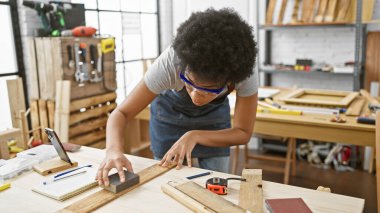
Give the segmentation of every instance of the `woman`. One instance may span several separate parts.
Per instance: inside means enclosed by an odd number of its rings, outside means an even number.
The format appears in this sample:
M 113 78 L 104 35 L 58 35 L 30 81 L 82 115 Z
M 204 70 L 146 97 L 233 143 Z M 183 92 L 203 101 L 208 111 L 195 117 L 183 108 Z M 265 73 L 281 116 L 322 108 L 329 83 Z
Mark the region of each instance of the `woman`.
M 174 161 L 179 169 L 185 161 L 190 168 L 192 158 L 197 158 L 200 168 L 228 172 L 229 162 L 229 147 L 248 143 L 253 129 L 256 113 L 258 82 L 258 75 L 253 71 L 257 51 L 251 28 L 239 15 L 230 9 L 223 9 L 219 10 L 209 9 L 204 12 L 193 13 L 190 18 L 180 25 L 172 45 L 165 50 L 152 65 L 142 80 L 121 105 L 113 111 L 107 123 L 107 140 L 106 157 L 99 167 L 97 178 L 100 185 L 108 185 L 108 173 L 113 167 L 118 170 L 121 181 L 125 181 L 123 167 L 132 172 L 132 166 L 128 159 L 123 155 L 124 139 L 124 131 L 127 123 L 146 107 L 150 104 L 151 115 L 150 124 L 151 148 L 155 159 L 161 159 L 161 165 L 166 166 Z M 236 99 L 233 128 L 230 123 L 230 109 L 227 94 L 236 89 Z

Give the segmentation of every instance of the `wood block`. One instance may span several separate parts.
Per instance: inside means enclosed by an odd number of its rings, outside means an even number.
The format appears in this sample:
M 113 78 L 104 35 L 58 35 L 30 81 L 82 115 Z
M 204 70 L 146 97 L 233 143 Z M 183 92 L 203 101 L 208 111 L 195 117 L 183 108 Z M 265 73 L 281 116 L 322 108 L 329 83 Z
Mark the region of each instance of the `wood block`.
M 55 158 L 50 160 L 49 160 L 34 166 L 33 167 L 34 170 L 38 173 L 45 176 L 46 175 L 61 171 L 78 166 L 78 163 L 76 162 L 72 162 L 72 164 L 69 163 L 60 159 L 61 158 Z
M 166 184 L 161 186 L 162 191 L 167 194 L 174 199 L 181 203 L 195 212 L 246 212 L 244 209 L 237 205 L 210 191 L 202 187 L 194 182 L 185 180 L 178 180 L 174 181 L 170 181 Z
M 286 7 L 287 3 L 288 0 L 282 0 L 281 8 L 280 11 L 277 24 L 283 24 L 283 21 Z
M 341 9 L 339 9 L 336 21 L 339 22 L 345 22 L 346 20 L 346 16 L 348 12 L 350 5 L 350 0 L 340 0 L 339 3 L 339 8 Z
M 254 212 L 260 213 L 263 212 L 263 200 L 262 177 L 262 170 L 260 169 L 244 169 L 242 173 L 242 178 L 246 179 L 246 181 L 242 181 L 240 186 L 239 199 L 239 206 L 249 211 Z
M 291 23 L 293 24 L 298 23 L 299 8 L 300 0 L 295 0 L 295 2 L 293 10 Z
M 31 116 L 31 120 L 33 132 L 33 137 L 36 141 L 37 140 L 41 139 L 40 122 L 39 117 L 38 100 L 31 100 L 30 104 Z
M 26 111 L 25 101 L 25 97 L 24 95 L 22 79 L 20 78 L 16 78 L 18 79 L 8 80 L 6 81 L 7 85 L 9 102 L 9 105 L 11 113 L 12 124 L 13 128 L 19 128 L 19 122 L 20 118 L 19 117 L 19 113 L 21 110 Z
M 266 17 L 266 24 L 273 24 L 273 20 L 274 10 L 276 5 L 276 1 L 278 0 L 270 0 L 267 10 Z
M 125 178 L 125 182 L 120 182 L 120 178 L 118 173 L 113 174 L 109 176 L 109 186 L 102 185 L 103 188 L 116 194 L 135 185 L 139 183 L 139 176 L 133 173 L 126 170 L 124 170 Z
M 317 14 L 314 20 L 316 23 L 320 23 L 323 22 L 324 18 L 328 3 L 328 0 L 321 0 L 319 6 Z
M 140 182 L 137 184 L 119 193 L 115 194 L 111 192 L 106 190 L 102 190 L 97 192 L 70 205 L 59 211 L 60 212 L 90 212 L 95 210 L 105 205 L 115 199 L 121 196 L 151 180 L 163 174 L 176 166 L 177 165 L 173 164 L 169 167 L 163 167 L 157 164 L 155 164 L 137 173 L 140 178 Z
M 17 140 L 17 145 L 19 148 L 26 149 L 28 148 L 29 134 L 29 130 L 27 120 L 27 115 L 25 111 L 23 110 L 21 110 L 19 114 L 20 119 L 19 124 L 21 132 L 21 138 L 18 142 Z
M 325 22 L 333 22 L 335 20 L 337 13 L 337 8 L 338 0 L 329 0 L 328 7 L 325 17 Z

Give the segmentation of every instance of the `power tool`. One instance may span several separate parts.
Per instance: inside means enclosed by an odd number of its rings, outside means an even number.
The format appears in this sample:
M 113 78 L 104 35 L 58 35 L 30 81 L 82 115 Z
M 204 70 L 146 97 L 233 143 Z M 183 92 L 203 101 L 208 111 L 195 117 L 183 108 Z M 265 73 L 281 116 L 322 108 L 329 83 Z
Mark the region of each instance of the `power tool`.
M 226 195 L 228 191 L 227 189 L 228 185 L 228 180 L 235 180 L 246 181 L 246 179 L 240 178 L 231 178 L 223 179 L 225 178 L 213 177 L 215 178 L 211 178 L 206 181 L 206 189 L 210 190 L 210 191 L 215 193 L 219 195 Z

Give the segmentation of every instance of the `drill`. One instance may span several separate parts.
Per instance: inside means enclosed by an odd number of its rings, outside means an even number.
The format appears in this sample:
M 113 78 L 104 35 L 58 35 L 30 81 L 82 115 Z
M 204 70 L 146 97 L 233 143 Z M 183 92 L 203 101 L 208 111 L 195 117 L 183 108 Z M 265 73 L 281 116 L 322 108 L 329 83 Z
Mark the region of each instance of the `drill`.
M 65 29 L 65 25 L 64 14 L 65 10 L 61 4 L 54 5 L 41 2 L 33 1 L 23 1 L 23 5 L 32 9 L 36 10 L 38 15 L 39 16 L 42 23 L 43 29 L 39 29 L 38 37 L 39 36 L 47 36 L 45 35 L 59 36 L 61 31 Z M 49 14 L 49 19 L 47 15 L 47 14 Z

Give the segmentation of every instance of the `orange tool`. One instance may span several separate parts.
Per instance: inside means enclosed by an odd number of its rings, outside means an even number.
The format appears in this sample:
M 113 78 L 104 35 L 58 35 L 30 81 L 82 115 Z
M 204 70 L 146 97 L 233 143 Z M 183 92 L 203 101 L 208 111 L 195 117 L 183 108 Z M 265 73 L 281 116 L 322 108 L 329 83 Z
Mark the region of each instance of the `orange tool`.
M 98 30 L 92 27 L 82 26 L 78 26 L 73 29 L 69 30 L 65 30 L 61 32 L 61 35 L 64 36 L 84 37 L 92 37 L 96 32 Z
M 213 177 L 215 178 L 211 178 L 206 181 L 206 189 L 210 190 L 210 191 L 220 195 L 225 195 L 227 194 L 228 180 L 235 180 L 246 181 L 246 179 L 238 178 L 231 178 L 223 179 L 225 178 Z

